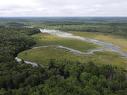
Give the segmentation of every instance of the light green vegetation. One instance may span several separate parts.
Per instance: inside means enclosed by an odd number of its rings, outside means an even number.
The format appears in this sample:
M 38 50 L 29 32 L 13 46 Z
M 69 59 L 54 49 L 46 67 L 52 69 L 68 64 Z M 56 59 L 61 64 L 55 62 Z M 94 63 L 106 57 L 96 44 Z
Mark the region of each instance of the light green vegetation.
M 48 63 L 50 60 L 51 59 L 65 60 L 76 61 L 82 61 L 83 59 L 83 57 L 79 56 L 77 56 L 69 52 L 68 51 L 68 50 L 61 49 L 54 46 L 49 46 L 51 47 L 41 48 L 33 49 L 26 51 L 25 51 L 21 53 L 20 53 L 18 57 L 24 59 L 24 60 L 28 60 L 33 62 L 42 63 Z
M 97 64 L 109 64 L 114 65 L 120 67 L 124 67 L 122 68 L 126 67 L 127 61 L 126 59 L 122 58 L 118 55 L 116 53 L 108 52 L 96 52 L 95 54 L 91 55 L 77 55 L 72 53 L 67 50 L 58 48 L 54 46 L 49 46 L 51 47 L 45 47 L 33 49 L 25 51 L 19 54 L 18 57 L 23 59 L 26 60 L 39 63 L 40 64 L 44 63 L 47 64 L 50 60 L 51 59 L 55 59 L 60 61 L 61 60 L 68 60 L 73 62 L 77 61 L 83 63 L 89 62 L 92 61 L 96 63 Z
M 83 63 L 86 63 L 90 61 L 95 62 L 97 64 L 109 64 L 124 68 L 126 68 L 127 64 L 127 59 L 123 58 L 119 55 L 115 53 L 111 52 L 97 52 L 91 55 L 77 55 L 72 53 L 67 50 L 58 48 L 55 46 L 51 46 L 54 45 L 60 45 L 71 48 L 82 51 L 82 52 L 86 52 L 86 51 L 97 47 L 96 45 L 89 43 L 74 39 L 64 38 L 59 37 L 47 34 L 42 33 L 31 36 L 35 39 L 36 43 L 36 46 L 48 46 L 50 47 L 45 47 L 33 49 L 22 52 L 18 55 L 18 57 L 28 61 L 35 62 L 41 64 L 43 63 L 47 64 L 50 60 L 51 59 L 55 59 L 60 61 L 61 60 L 67 60 L 75 62 L 76 61 Z M 81 32 L 70 32 L 73 33 L 75 35 L 79 35 L 84 37 L 88 37 L 98 39 L 104 41 L 112 42 L 116 39 L 111 36 L 102 34 L 95 33 Z M 112 37 L 112 40 L 108 39 Z M 106 37 L 104 38 L 102 37 Z M 107 40 L 106 38 L 107 37 Z
M 111 52 L 96 52 L 94 55 L 88 56 L 88 60 L 91 60 L 97 64 L 109 64 L 114 65 L 120 67 L 127 68 L 127 59 L 121 57 L 119 54 Z
M 92 38 L 103 41 L 112 43 L 120 47 L 122 50 L 127 51 L 127 39 L 123 38 L 119 36 L 115 36 L 101 33 L 85 32 L 70 32 L 73 33 L 75 35 L 79 35 L 79 36 Z
M 60 45 L 71 48 L 81 51 L 85 52 L 91 49 L 93 49 L 98 47 L 100 47 L 94 44 L 82 41 L 75 39 L 63 38 L 51 35 L 42 33 L 39 34 L 33 36 L 33 37 L 36 41 L 37 42 L 37 46 L 41 46 L 54 45 Z

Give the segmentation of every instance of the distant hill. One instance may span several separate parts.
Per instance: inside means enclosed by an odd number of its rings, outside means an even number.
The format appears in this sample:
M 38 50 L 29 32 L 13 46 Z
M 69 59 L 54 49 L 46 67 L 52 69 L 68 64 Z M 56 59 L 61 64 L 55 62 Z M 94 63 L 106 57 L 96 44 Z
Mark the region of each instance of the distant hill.
M 6 17 L 4 18 L 0 18 L 0 22 L 3 22 L 1 21 L 6 22 L 13 22 L 11 21 L 15 22 L 13 21 L 18 22 L 16 21 L 21 22 L 41 22 L 46 23 L 51 22 L 49 23 L 53 22 L 58 23 L 69 22 L 73 23 L 71 22 L 76 23 L 127 23 L 127 17 L 7 17 L 9 18 Z

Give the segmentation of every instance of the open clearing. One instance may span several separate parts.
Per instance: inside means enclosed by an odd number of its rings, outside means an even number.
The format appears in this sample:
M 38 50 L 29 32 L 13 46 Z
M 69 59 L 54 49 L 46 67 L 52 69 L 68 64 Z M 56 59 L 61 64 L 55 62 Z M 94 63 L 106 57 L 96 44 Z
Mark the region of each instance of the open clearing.
M 127 61 L 126 59 L 122 58 L 118 55 L 116 53 L 108 52 L 96 52 L 95 54 L 91 55 L 76 55 L 72 53 L 67 50 L 58 48 L 54 46 L 48 46 L 50 47 L 45 47 L 32 49 L 22 52 L 17 56 L 20 58 L 28 61 L 35 62 L 40 64 L 44 64 L 43 65 L 48 63 L 51 60 L 49 59 L 62 60 L 66 60 L 75 62 L 77 61 L 83 63 L 89 62 L 92 61 L 96 63 L 97 64 L 109 64 L 124 68 L 126 67 Z
M 37 44 L 36 46 L 41 46 L 54 45 L 58 45 L 65 46 L 66 47 L 75 49 L 80 51 L 85 52 L 92 49 L 99 47 L 98 46 L 94 44 L 82 41 L 76 39 L 64 38 L 63 38 L 56 36 L 44 33 L 40 33 L 40 34 L 35 35 L 32 37 L 36 40 Z
M 17 56 L 20 58 L 24 60 L 25 60 L 41 64 L 46 64 L 51 60 L 49 59 L 62 60 L 66 60 L 75 62 L 77 61 L 82 63 L 86 63 L 92 61 L 96 63 L 97 64 L 109 64 L 124 68 L 126 68 L 127 66 L 127 59 L 121 57 L 119 54 L 111 52 L 103 51 L 105 52 L 95 52 L 94 54 L 90 55 L 82 55 L 78 54 L 78 55 L 73 53 L 68 50 L 56 47 L 60 45 L 66 47 L 71 48 L 75 50 L 78 50 L 82 52 L 86 52 L 93 49 L 100 47 L 92 43 L 90 43 L 76 39 L 66 38 L 59 37 L 55 35 L 51 35 L 46 33 L 41 33 L 32 36 L 35 40 L 37 44 L 36 45 L 35 47 L 39 47 L 40 48 L 35 48 L 22 52 Z M 114 44 L 118 45 L 124 50 L 126 50 L 124 46 L 124 43 L 127 43 L 126 40 L 127 39 L 118 38 L 117 40 L 123 41 L 123 44 L 121 44 L 119 43 L 121 42 L 115 42 L 115 38 L 109 35 L 99 34 L 99 35 L 95 33 L 79 32 L 70 32 L 77 36 L 78 35 L 82 37 L 87 37 L 96 39 L 101 40 L 107 42 L 111 42 Z M 40 47 L 42 46 L 49 46 L 47 47 Z
M 83 37 L 87 37 L 99 40 L 112 43 L 120 47 L 122 50 L 127 52 L 127 39 L 120 37 L 106 34 L 99 33 L 93 32 L 71 32 L 72 34 L 77 35 Z

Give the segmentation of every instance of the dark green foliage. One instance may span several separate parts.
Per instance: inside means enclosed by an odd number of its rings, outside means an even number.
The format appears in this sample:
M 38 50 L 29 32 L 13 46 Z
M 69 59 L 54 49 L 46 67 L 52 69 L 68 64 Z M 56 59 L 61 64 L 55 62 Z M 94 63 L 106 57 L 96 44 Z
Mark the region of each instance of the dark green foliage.
M 89 23 L 79 24 L 81 23 L 77 24 L 72 24 L 74 23 L 70 24 L 63 23 L 61 24 L 55 24 L 57 25 L 51 24 L 47 24 L 43 26 L 44 28 L 55 29 L 66 31 L 78 31 L 82 32 L 80 31 L 85 32 L 95 32 L 104 33 L 109 34 L 107 33 L 114 35 L 119 35 L 125 37 L 127 37 L 127 23 Z
M 95 64 L 91 63 L 82 64 L 80 63 L 73 63 L 65 61 L 59 62 L 54 61 L 53 65 L 51 61 L 46 67 L 39 67 L 33 68 L 32 66 L 23 64 L 16 64 L 12 63 L 0 64 L 0 71 L 1 69 L 0 76 L 0 88 L 1 88 L 0 92 L 3 93 L 3 92 L 10 93 L 7 95 L 17 95 L 16 93 L 18 93 L 18 95 L 50 95 L 96 95 L 121 95 L 121 93 L 123 93 L 122 95 L 125 95 L 127 90 L 127 82 L 125 74 L 126 73 L 117 68 L 108 65 L 106 66 L 96 66 Z
M 0 62 L 7 61 L 13 59 L 14 56 L 21 51 L 22 51 L 30 47 L 31 46 L 32 46 L 36 43 L 30 38 L 29 34 L 30 35 L 40 32 L 39 31 L 38 29 L 19 28 L 7 28 L 1 27 L 0 30 Z
M 25 26 L 25 24 L 21 23 L 14 22 L 10 22 L 5 25 L 8 27 L 12 27 L 21 28 Z

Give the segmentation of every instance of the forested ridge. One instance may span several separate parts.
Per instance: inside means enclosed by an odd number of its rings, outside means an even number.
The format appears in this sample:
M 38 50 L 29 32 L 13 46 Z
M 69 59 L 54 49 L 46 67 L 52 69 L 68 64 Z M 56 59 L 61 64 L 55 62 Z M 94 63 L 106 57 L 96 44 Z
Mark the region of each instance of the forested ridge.
M 41 32 L 37 29 L 31 28 L 16 28 L 12 27 L 10 28 L 0 27 L 0 95 L 126 95 L 127 93 L 127 84 L 126 71 L 110 65 L 103 65 L 99 66 L 95 64 L 93 63 L 95 62 L 90 62 L 82 64 L 78 62 L 72 62 L 65 60 L 58 61 L 53 59 L 50 60 L 49 64 L 48 64 L 44 67 L 39 66 L 37 67 L 32 67 L 31 65 L 25 64 L 23 61 L 20 65 L 14 60 L 17 54 L 22 51 L 28 49 L 34 45 L 35 43 L 31 36 L 31 35 Z
M 55 23 L 56 24 L 52 23 L 44 23 L 44 26 L 42 23 L 41 27 L 45 28 L 48 29 L 46 28 L 52 29 L 56 29 L 66 31 L 77 31 L 75 32 L 79 31 L 82 32 L 80 31 L 85 32 L 95 32 L 108 34 L 112 35 L 110 34 L 114 35 L 118 35 L 123 37 L 127 37 L 127 23 L 75 23 L 77 24 L 73 23 L 67 23 L 63 22 L 65 23 L 57 23 L 59 24 Z

